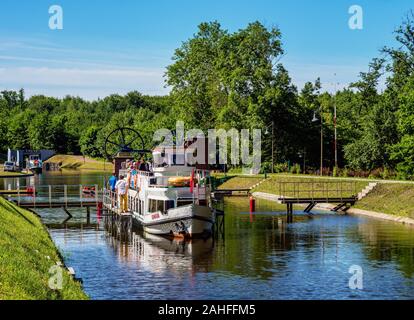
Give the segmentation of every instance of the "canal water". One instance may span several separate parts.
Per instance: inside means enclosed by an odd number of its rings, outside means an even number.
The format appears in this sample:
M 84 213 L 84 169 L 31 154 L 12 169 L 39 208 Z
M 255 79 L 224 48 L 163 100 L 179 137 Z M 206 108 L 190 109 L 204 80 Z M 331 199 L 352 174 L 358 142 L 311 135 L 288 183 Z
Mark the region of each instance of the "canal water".
M 73 267 L 78 277 L 83 279 L 84 290 L 93 299 L 349 299 L 414 299 L 414 228 L 395 223 L 351 215 L 347 216 L 317 211 L 312 218 L 298 212 L 293 223 L 287 224 L 283 213 L 279 212 L 268 203 L 258 202 L 258 210 L 264 212 L 253 216 L 248 215 L 248 201 L 244 198 L 231 198 L 225 202 L 225 228 L 224 235 L 215 240 L 211 239 L 183 242 L 138 233 L 127 243 L 119 241 L 105 231 L 103 220 L 98 218 L 94 212 L 88 224 L 85 209 L 71 209 L 72 219 L 64 223 L 67 215 L 60 209 L 38 210 L 54 241 L 64 257 L 66 265 Z M 10 185 L 21 184 L 103 184 L 103 174 L 80 174 L 76 172 L 54 172 L 35 177 L 16 179 L 0 179 L 0 189 L 5 189 Z M 353 289 L 355 284 L 362 285 L 362 289 Z

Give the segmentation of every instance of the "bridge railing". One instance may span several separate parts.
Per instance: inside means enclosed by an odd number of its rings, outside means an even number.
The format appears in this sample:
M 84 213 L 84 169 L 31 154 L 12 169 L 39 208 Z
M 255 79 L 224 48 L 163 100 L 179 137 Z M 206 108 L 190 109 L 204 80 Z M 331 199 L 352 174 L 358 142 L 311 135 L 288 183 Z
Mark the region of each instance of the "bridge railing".
M 60 203 L 65 206 L 72 202 L 78 202 L 82 208 L 83 203 L 92 203 L 90 202 L 99 203 L 102 196 L 102 190 L 99 190 L 98 185 L 36 185 L 32 186 L 28 186 L 15 190 L 12 195 L 9 195 L 9 198 L 14 199 L 18 204 L 29 203 L 41 203 L 45 204 L 49 203 L 50 205 Z
M 326 199 L 327 201 L 330 199 L 347 199 L 356 197 L 357 193 L 356 182 L 354 181 L 288 181 L 278 182 L 278 194 L 281 199 L 304 199 L 315 200 Z

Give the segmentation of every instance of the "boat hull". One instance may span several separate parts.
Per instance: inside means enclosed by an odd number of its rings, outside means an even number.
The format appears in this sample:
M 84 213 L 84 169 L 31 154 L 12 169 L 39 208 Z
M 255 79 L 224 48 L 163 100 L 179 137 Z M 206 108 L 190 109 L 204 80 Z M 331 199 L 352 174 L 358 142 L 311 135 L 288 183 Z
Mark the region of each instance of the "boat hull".
M 176 208 L 168 210 L 167 214 L 156 213 L 143 216 L 134 214 L 135 222 L 146 232 L 150 234 L 159 235 L 170 236 L 184 238 L 193 238 L 206 236 L 211 234 L 214 222 L 214 217 L 210 208 L 205 206 L 201 206 L 193 204 L 183 207 Z

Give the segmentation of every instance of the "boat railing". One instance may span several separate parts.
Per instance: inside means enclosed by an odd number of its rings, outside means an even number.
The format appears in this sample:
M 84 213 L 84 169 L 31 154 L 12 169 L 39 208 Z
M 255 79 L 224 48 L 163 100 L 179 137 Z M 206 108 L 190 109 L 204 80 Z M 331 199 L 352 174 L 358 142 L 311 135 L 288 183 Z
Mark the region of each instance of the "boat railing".
M 114 209 L 118 207 L 118 197 L 116 193 L 108 189 L 104 189 L 103 192 L 103 205 L 108 208 L 110 209 Z

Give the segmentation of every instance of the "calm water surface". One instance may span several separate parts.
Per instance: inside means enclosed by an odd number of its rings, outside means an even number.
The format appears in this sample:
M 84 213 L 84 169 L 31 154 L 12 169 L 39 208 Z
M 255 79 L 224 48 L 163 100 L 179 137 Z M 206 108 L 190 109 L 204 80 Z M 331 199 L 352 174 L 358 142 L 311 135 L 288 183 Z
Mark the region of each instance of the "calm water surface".
M 249 203 L 243 198 L 231 198 L 225 203 L 225 235 L 216 240 L 198 240 L 190 243 L 177 241 L 136 233 L 129 243 L 120 242 L 105 231 L 102 220 L 93 212 L 91 222 L 87 223 L 85 209 L 70 209 L 74 216 L 69 222 L 61 224 L 68 217 L 59 208 L 39 211 L 56 244 L 64 256 L 66 264 L 76 270 L 77 276 L 83 279 L 85 292 L 93 299 L 414 299 L 414 228 L 394 223 L 355 216 L 342 216 L 318 211 L 312 219 L 298 212 L 292 225 L 286 223 L 283 213 L 276 211 L 270 203 L 258 202 L 258 210 L 265 211 L 252 217 L 246 213 Z M 102 184 L 102 174 L 54 173 L 33 178 L 20 179 L 20 184 L 84 184 L 95 183 Z M 353 290 L 349 289 L 349 268 L 356 265 L 363 269 L 363 290 Z M 15 184 L 16 180 L 0 178 L 0 190 L 9 184 Z

